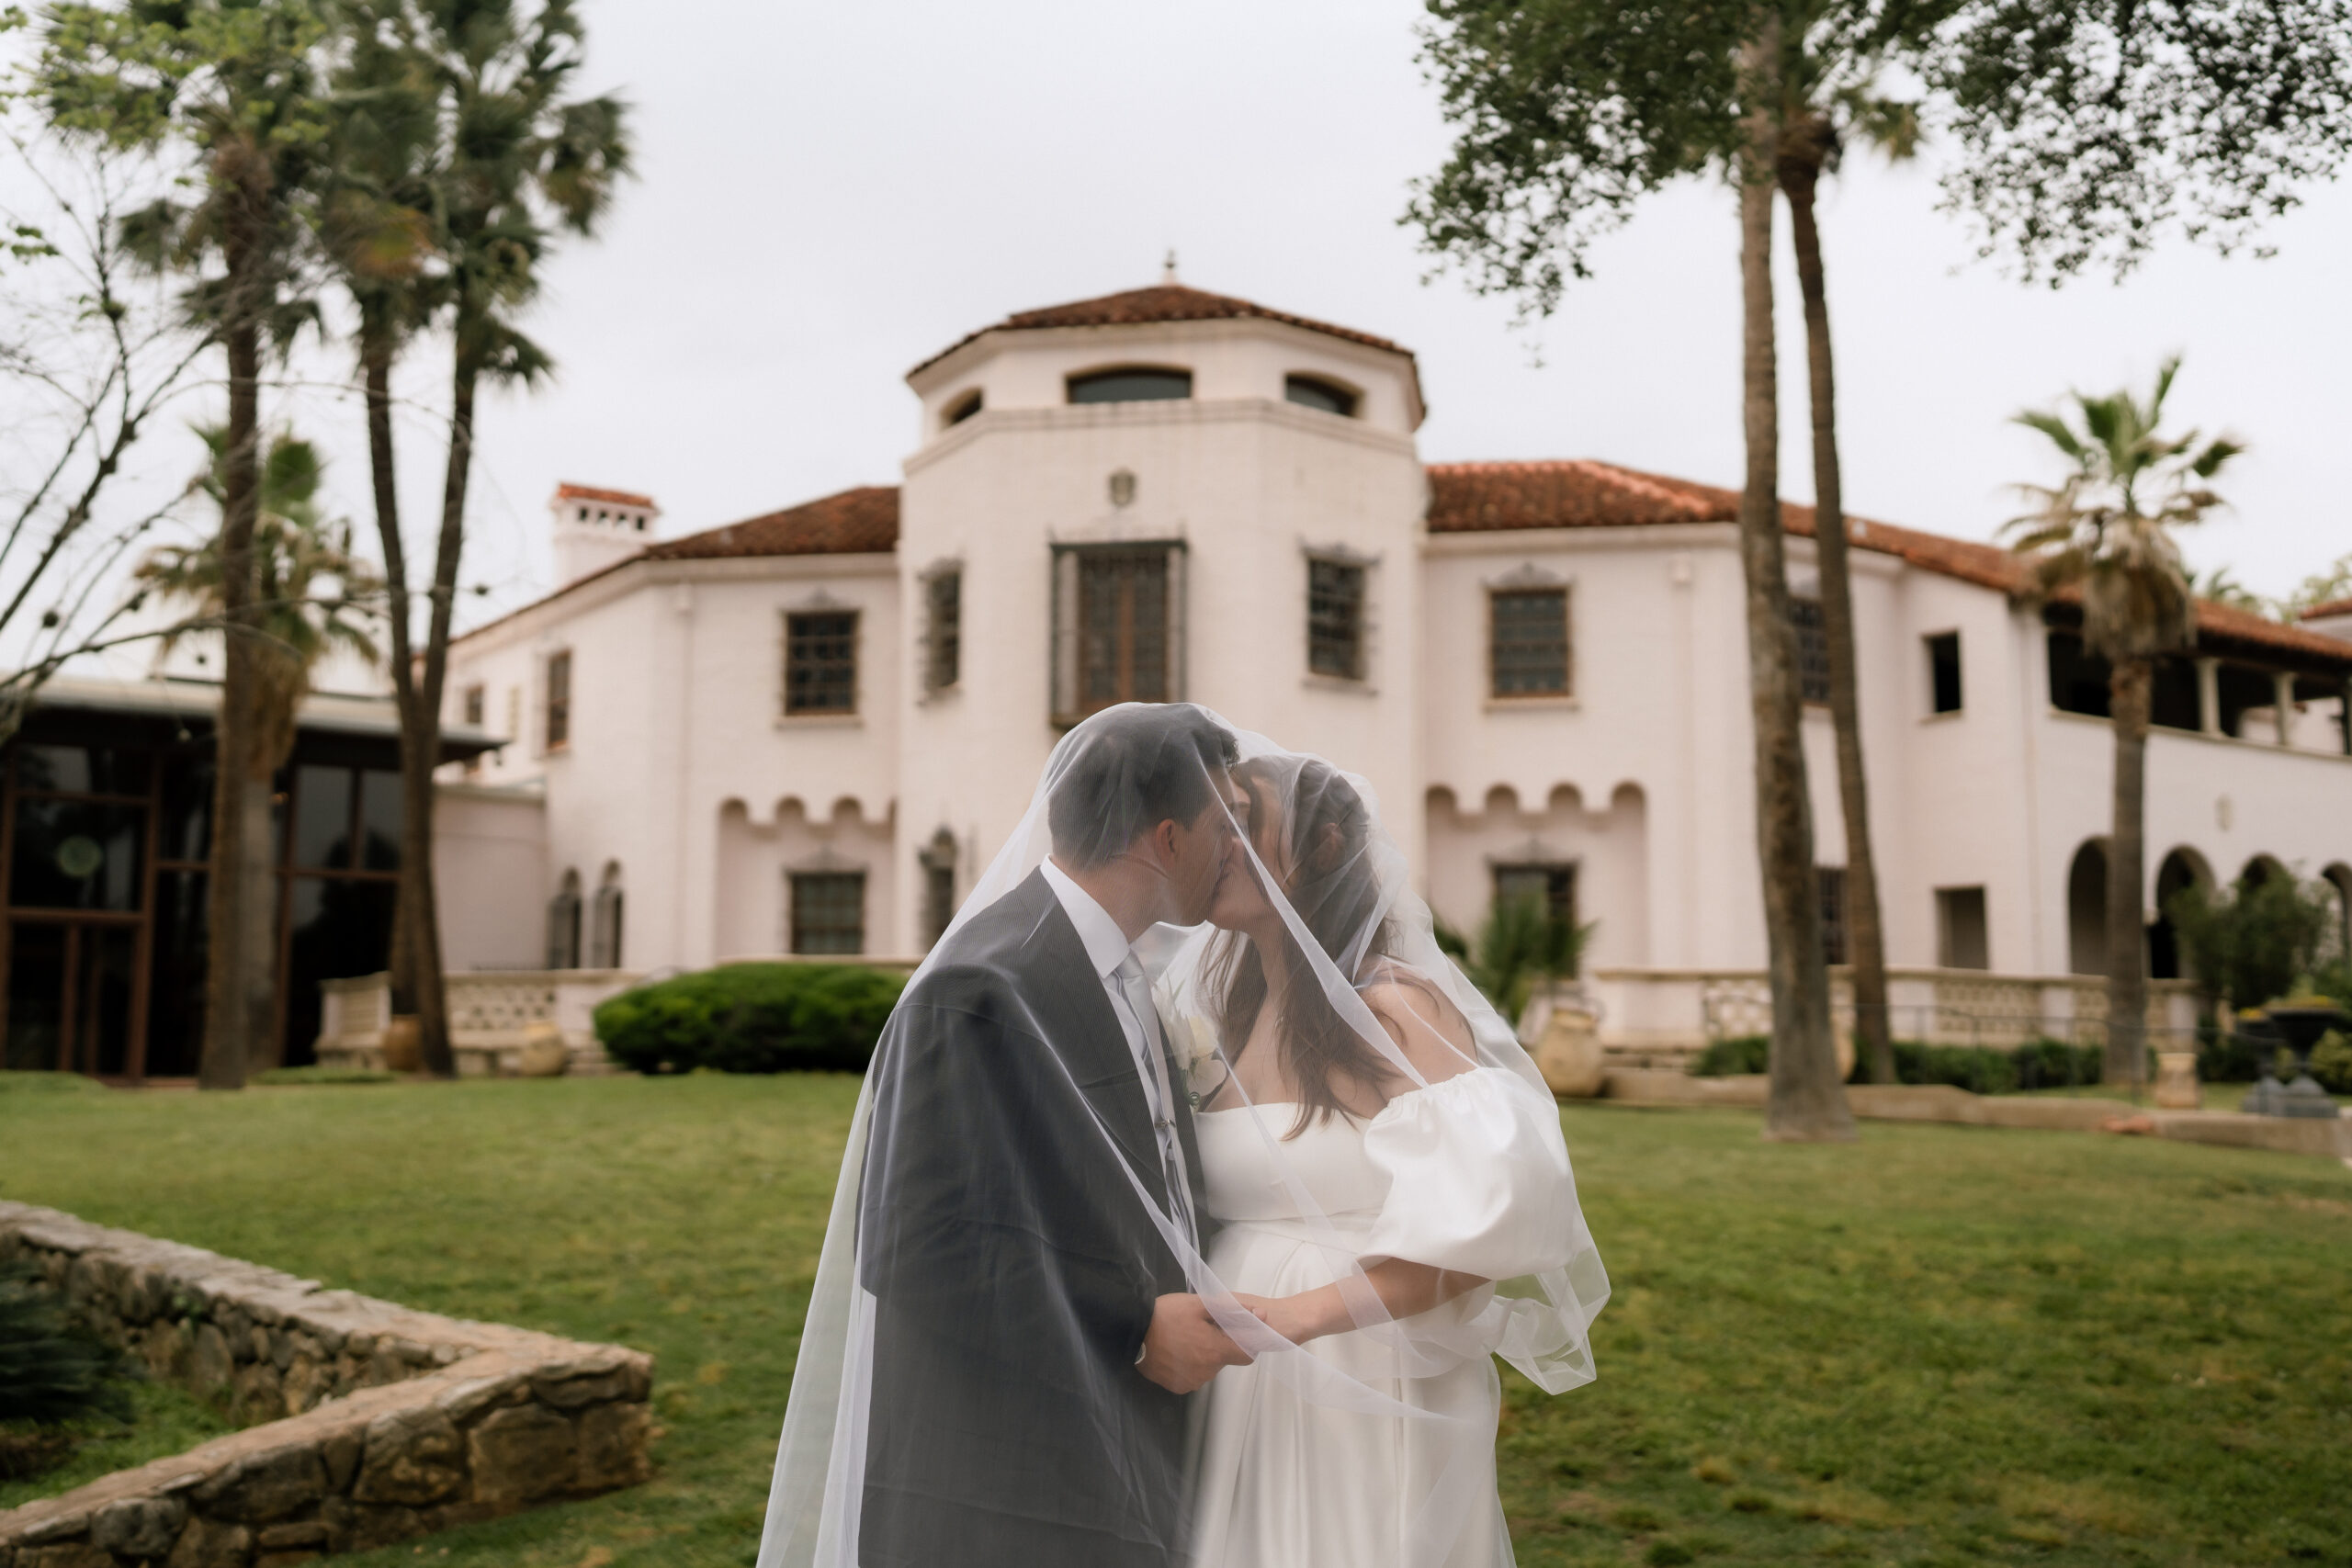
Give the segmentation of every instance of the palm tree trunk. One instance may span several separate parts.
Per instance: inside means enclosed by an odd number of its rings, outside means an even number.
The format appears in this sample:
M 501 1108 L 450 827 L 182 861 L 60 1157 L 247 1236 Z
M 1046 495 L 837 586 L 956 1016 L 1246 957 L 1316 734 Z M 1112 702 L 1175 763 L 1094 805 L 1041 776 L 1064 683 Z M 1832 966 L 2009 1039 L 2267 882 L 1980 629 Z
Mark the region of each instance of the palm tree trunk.
M 423 669 L 403 728 L 403 823 L 409 837 L 403 850 L 404 885 L 410 892 L 406 919 L 424 1067 L 438 1077 L 455 1077 L 433 877 L 432 771 L 437 759 L 449 637 L 464 536 L 464 510 L 469 485 L 478 367 L 461 349 L 453 380 L 451 431 Z M 461 344 L 467 335 L 462 321 L 458 333 Z
M 2111 835 L 2108 848 L 2106 903 L 2107 925 L 2108 1010 L 2103 1079 L 2109 1085 L 2130 1086 L 2136 1100 L 2145 1079 L 2145 933 L 2143 918 L 2144 764 L 2152 700 L 2152 667 L 2146 660 L 2118 660 L 2110 675 L 2110 707 L 2115 741 Z
M 419 843 L 429 831 L 411 819 L 420 792 L 429 807 L 431 762 L 414 746 L 416 682 L 411 636 L 412 608 L 398 503 L 390 377 L 396 352 L 395 337 L 381 318 L 381 309 L 363 301 L 360 356 L 364 378 L 373 499 L 387 583 L 390 666 L 401 733 L 400 754 L 402 783 L 402 871 L 398 886 L 390 959 L 390 1010 L 397 1015 L 415 1014 L 418 1003 L 412 910 L 416 883 L 415 855 L 404 847 Z M 421 793 L 410 781 L 421 771 L 426 777 Z
M 1836 1066 L 1821 939 L 1793 633 L 1789 616 L 1777 468 L 1777 393 L 1770 260 L 1780 48 L 1777 24 L 1768 17 L 1759 38 L 1743 52 L 1750 111 L 1740 192 L 1744 325 L 1743 378 L 1747 472 L 1740 518 L 1750 670 L 1758 842 L 1774 1022 L 1764 1136 L 1778 1140 L 1825 1140 L 1855 1136 Z
M 218 545 L 223 628 L 222 684 L 215 736 L 215 759 L 209 875 L 205 1031 L 198 1071 L 200 1089 L 241 1089 L 266 1027 L 255 1006 L 257 968 L 266 986 L 270 971 L 266 936 L 256 904 L 255 870 L 266 877 L 269 778 L 256 778 L 255 648 L 247 632 L 254 621 L 254 533 L 257 517 L 261 318 L 250 276 L 259 257 L 257 196 L 250 192 L 247 203 L 229 202 L 228 302 L 221 332 L 229 372 L 229 419 L 221 466 L 222 521 Z
M 1847 855 L 1846 911 L 1855 1007 L 1855 1031 L 1873 1083 L 1894 1083 L 1883 934 L 1860 731 L 1857 657 L 1836 426 L 1833 358 L 1815 204 L 1817 180 L 1827 148 L 1826 121 L 1808 124 L 1809 136 L 1785 138 L 1779 164 L 1780 183 L 1788 198 L 1807 334 L 1810 401 L 1816 505 L 1816 554 Z

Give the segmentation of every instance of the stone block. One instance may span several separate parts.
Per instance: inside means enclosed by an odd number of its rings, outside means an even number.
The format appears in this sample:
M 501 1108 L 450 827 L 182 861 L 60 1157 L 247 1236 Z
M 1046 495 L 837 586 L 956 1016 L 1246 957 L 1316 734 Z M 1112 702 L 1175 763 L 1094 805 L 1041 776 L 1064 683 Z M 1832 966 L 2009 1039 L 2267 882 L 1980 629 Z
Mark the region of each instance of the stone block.
M 651 1425 L 649 1406 L 641 1403 L 603 1404 L 586 1411 L 578 1418 L 579 1486 L 582 1491 L 601 1491 L 636 1484 L 650 1477 L 651 1468 L 649 1452 Z
M 233 1380 L 232 1404 L 243 1412 L 261 1416 L 274 1416 L 283 1414 L 284 1393 L 277 1370 L 266 1361 L 247 1363 L 240 1368 Z
M 165 1561 L 165 1568 L 245 1568 L 251 1546 L 251 1533 L 246 1528 L 198 1517 L 190 1519 Z
M 287 1368 L 281 1382 L 284 1413 L 288 1416 L 300 1415 L 328 1397 L 331 1388 L 331 1374 L 315 1360 L 307 1357 L 299 1357 Z
M 330 1535 L 325 1522 L 316 1520 L 287 1522 L 265 1527 L 256 1536 L 256 1548 L 265 1551 L 301 1549 L 321 1550 L 326 1546 Z
M 326 1470 L 317 1450 L 305 1446 L 281 1449 L 256 1455 L 229 1471 L 210 1478 L 194 1491 L 194 1500 L 200 1511 L 219 1518 L 250 1525 L 284 1518 L 317 1502 L 326 1492 Z
M 226 1337 L 218 1325 L 205 1322 L 195 1330 L 190 1373 L 198 1392 L 213 1393 L 228 1383 L 235 1370 Z
M 17 1559 L 18 1568 L 117 1568 L 116 1559 L 109 1553 L 84 1541 L 28 1548 L 18 1551 Z
M 359 1462 L 364 1445 L 364 1428 L 354 1427 L 333 1432 L 321 1442 L 321 1455 L 326 1469 L 329 1495 L 338 1496 L 350 1491 Z
M 452 1423 L 437 1410 L 392 1411 L 371 1421 L 367 1430 L 362 1459 L 352 1495 L 359 1502 L 413 1506 L 435 1502 L 458 1494 L 463 1487 L 465 1446 Z
M 543 1376 L 533 1380 L 533 1393 L 539 1401 L 557 1409 L 571 1410 L 631 1398 L 631 1368 L 624 1367 L 601 1373 L 564 1376 Z
M 90 1533 L 93 1545 L 121 1556 L 142 1559 L 162 1557 L 169 1551 L 185 1525 L 188 1511 L 186 1504 L 175 1497 L 125 1499 L 104 1506 L 93 1517 Z
M 175 1382 L 189 1372 L 190 1338 L 180 1324 L 167 1319 L 153 1323 L 141 1347 L 141 1356 L 157 1381 Z
M 475 1500 L 492 1504 L 523 1503 L 575 1490 L 578 1463 L 577 1438 L 571 1423 L 562 1416 L 534 1404 L 493 1411 L 467 1435 Z

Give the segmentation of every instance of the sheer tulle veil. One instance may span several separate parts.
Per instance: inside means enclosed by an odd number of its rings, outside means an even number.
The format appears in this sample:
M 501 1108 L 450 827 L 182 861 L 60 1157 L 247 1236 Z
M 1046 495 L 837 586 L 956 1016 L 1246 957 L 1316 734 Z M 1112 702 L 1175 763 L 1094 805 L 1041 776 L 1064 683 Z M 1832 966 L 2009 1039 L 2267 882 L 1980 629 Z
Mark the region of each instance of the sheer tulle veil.
M 1048 1232 L 1061 1224 L 1051 1177 L 998 1180 L 1001 1162 L 1033 1159 L 1041 1141 L 1066 1141 L 1060 1171 L 1095 1172 L 1094 1208 L 1139 1217 L 1129 1250 L 1159 1250 L 1256 1366 L 1311 1404 L 1363 1421 L 1409 1424 L 1419 1439 L 1466 1457 L 1494 1443 L 1492 1424 L 1423 1408 L 1399 1393 L 1406 1382 L 1499 1357 L 1537 1387 L 1557 1394 L 1594 1378 L 1589 1329 L 1610 1288 L 1580 1209 L 1555 1104 L 1511 1029 L 1437 946 L 1429 912 L 1366 781 L 1185 705 L 1112 708 L 1072 728 L 1056 746 L 1029 807 L 910 983 L 883 1037 L 854 1117 L 797 1356 L 758 1561 L 761 1568 L 857 1564 L 869 1470 L 890 1439 L 875 1420 L 877 1361 L 891 1377 L 894 1296 L 952 1295 L 963 1235 L 979 1227 Z M 1298 1060 L 1344 1089 L 1347 1105 L 1259 1117 L 1266 1158 L 1321 1250 L 1371 1361 L 1319 1357 L 1283 1339 L 1216 1278 L 1190 1213 L 1083 1065 L 1101 1048 L 1012 977 L 989 973 L 1021 933 L 1002 934 L 1049 854 L 1067 861 L 1080 833 L 1093 846 L 1130 843 L 1173 798 L 1222 818 L 1226 876 L 1250 877 L 1279 919 L 1252 958 L 1235 931 L 1160 924 L 1139 940 L 1176 1100 L 1248 1100 L 1232 1029 L 1238 985 L 1263 986 L 1268 945 L 1283 979 L 1282 1017 Z M 1486 1280 L 1436 1310 L 1394 1317 L 1366 1275 L 1361 1231 L 1343 1236 L 1296 1175 L 1291 1134 L 1317 1115 L 1395 1120 L 1433 1096 L 1445 1101 L 1423 1168 L 1441 1173 L 1394 1201 L 1420 1211 L 1398 1223 L 1453 1237 L 1445 1264 Z M 1087 1349 L 1105 1334 L 1093 1303 L 1113 1280 L 1149 1267 L 1094 1240 L 1053 1262 L 1065 1309 L 1037 1314 L 1036 1348 L 1077 1445 L 1114 1429 L 1131 1362 Z M 1440 1568 L 1477 1508 L 1492 1508 L 1491 1469 L 1444 1461 L 1417 1497 L 1376 1500 L 1404 1521 L 1399 1563 Z M 1002 1060 L 964 1065 L 944 1100 L 910 1063 L 950 995 L 958 1010 L 989 1013 Z M 1168 1563 L 1195 1561 L 1178 1524 L 1184 1515 L 1079 1495 L 1067 1500 L 1073 1519 L 1116 1516 Z M 930 1160 L 993 1209 L 940 1216 L 893 1197 L 912 1160 Z M 992 1453 L 934 1483 L 969 1507 L 1054 1456 Z M 1169 784 L 1170 752 L 1136 737 L 1165 725 L 1190 780 Z M 1517 1219 L 1507 1241 L 1489 1214 L 1506 1190 Z M 986 1318 L 985 1280 L 969 1280 L 962 1314 Z M 1223 757 L 1186 740 L 1206 731 L 1231 738 Z

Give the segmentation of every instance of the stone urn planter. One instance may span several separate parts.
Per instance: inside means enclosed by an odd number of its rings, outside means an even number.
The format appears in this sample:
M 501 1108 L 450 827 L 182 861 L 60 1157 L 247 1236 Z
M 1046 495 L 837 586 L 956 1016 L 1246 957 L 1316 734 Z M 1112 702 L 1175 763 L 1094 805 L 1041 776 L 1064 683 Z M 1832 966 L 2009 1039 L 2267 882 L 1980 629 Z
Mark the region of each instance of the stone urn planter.
M 1546 1010 L 1532 1051 L 1537 1069 L 1555 1095 L 1565 1098 L 1589 1099 L 1600 1094 L 1605 1073 L 1596 1016 L 1572 999 L 1562 998 Z
M 2157 1054 L 2158 1071 L 2154 1091 L 2154 1105 L 2160 1110 L 2195 1110 L 2202 1107 L 2201 1087 L 2196 1076 L 2196 1055 L 2192 1052 L 2165 1052 Z
M 551 1021 L 541 1020 L 526 1024 L 517 1066 L 518 1075 L 525 1077 L 549 1077 L 562 1076 L 569 1067 L 570 1052 L 559 1027 Z
M 396 1073 L 415 1073 L 423 1070 L 419 1023 L 415 1015 L 394 1015 L 390 1017 L 379 1038 L 384 1070 Z

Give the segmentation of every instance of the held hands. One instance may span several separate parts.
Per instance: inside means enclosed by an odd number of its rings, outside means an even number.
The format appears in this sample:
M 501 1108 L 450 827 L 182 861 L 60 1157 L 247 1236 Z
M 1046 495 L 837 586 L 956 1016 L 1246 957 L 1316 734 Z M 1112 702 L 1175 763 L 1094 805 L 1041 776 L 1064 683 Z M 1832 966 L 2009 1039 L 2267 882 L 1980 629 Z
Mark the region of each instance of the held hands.
M 1158 1296 L 1137 1368 L 1147 1379 L 1176 1394 L 1187 1394 L 1206 1384 L 1224 1367 L 1248 1364 L 1252 1359 L 1215 1322 L 1200 1297 L 1187 1292 Z

